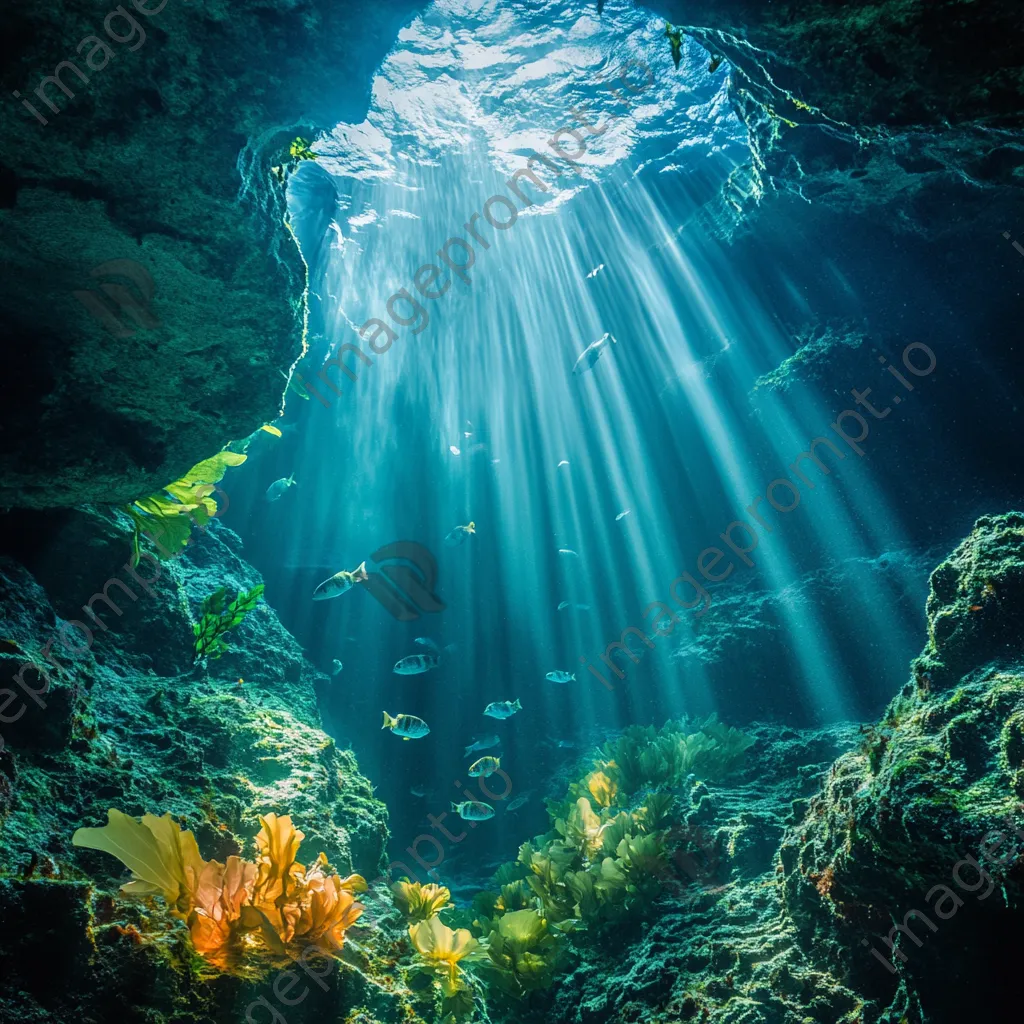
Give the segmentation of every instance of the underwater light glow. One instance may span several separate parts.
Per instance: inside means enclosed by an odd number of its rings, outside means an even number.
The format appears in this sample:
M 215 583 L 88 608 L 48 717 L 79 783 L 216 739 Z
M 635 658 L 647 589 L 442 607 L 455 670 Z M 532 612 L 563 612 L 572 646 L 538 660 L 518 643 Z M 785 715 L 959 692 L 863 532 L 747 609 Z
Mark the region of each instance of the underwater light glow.
M 410 22 L 378 72 L 367 119 L 314 140 L 317 162 L 295 175 L 289 196 L 296 230 L 334 218 L 324 246 L 309 251 L 312 296 L 325 327 L 299 379 L 312 395 L 311 425 L 294 460 L 302 527 L 277 533 L 275 544 L 289 571 L 287 604 L 301 605 L 311 585 L 393 540 L 409 539 L 435 553 L 444 612 L 401 629 L 358 593 L 308 614 L 294 627 L 345 664 L 344 679 L 359 679 L 356 693 L 337 683 L 324 707 L 340 721 L 373 723 L 381 706 L 427 720 L 433 741 L 452 758 L 395 760 L 390 737 L 345 733 L 369 765 L 391 764 L 388 792 L 399 800 L 413 777 L 441 792 L 460 776 L 456 756 L 471 736 L 487 732 L 479 713 L 491 701 L 523 699 L 521 721 L 559 723 L 541 742 L 553 750 L 624 722 L 728 710 L 695 653 L 707 644 L 708 585 L 723 570 L 699 555 L 713 541 L 778 599 L 785 630 L 825 633 L 815 609 L 791 591 L 820 554 L 864 561 L 906 540 L 871 480 L 853 467 L 787 498 L 774 467 L 789 465 L 842 411 L 828 395 L 808 394 L 797 408 L 762 402 L 762 431 L 750 431 L 752 384 L 791 350 L 772 292 L 786 276 L 773 266 L 737 266 L 726 249 L 698 226 L 748 152 L 745 131 L 727 103 L 728 66 L 708 73 L 706 51 L 686 39 L 677 75 L 664 47 L 664 22 L 642 8 L 619 8 L 598 19 L 582 6 L 441 2 Z M 842 715 L 853 699 L 836 651 L 825 638 L 815 648 L 793 645 L 791 687 L 825 716 Z M 390 666 L 414 652 L 416 631 L 451 649 L 429 673 L 403 685 Z M 882 634 L 904 635 L 909 627 L 897 609 L 871 600 L 861 612 Z M 760 538 L 743 537 L 738 520 L 757 494 L 777 519 L 747 518 Z M 846 480 L 878 511 L 855 526 Z M 585 348 L 604 339 L 604 349 L 585 373 L 570 372 Z M 476 534 L 449 551 L 441 538 L 472 519 Z M 512 730 L 503 749 L 521 753 L 541 737 Z M 324 171 L 339 199 L 332 211 L 322 205 Z M 544 681 L 553 669 L 576 677 L 568 687 Z M 799 526 L 778 523 L 801 503 Z
M 0 964 L 0 1021 L 169 1020 L 209 1024 L 481 1024 L 690 1021 L 712 1024 L 955 1024 L 982 1002 L 1010 1005 L 1024 891 L 1024 664 L 1024 513 L 1020 509 L 1019 312 L 1024 46 L 1011 0 L 947 4 L 736 0 L 316 0 L 206 6 L 135 1 L 139 22 L 118 7 L 103 29 L 135 53 L 120 61 L 105 43 L 58 65 L 31 101 L 8 100 L 0 194 L 8 360 L 0 439 L 0 669 Z M 31 1 L 3 10 L 14 85 L 90 22 L 75 2 L 45 12 Z M 972 915 L 953 886 L 985 903 Z

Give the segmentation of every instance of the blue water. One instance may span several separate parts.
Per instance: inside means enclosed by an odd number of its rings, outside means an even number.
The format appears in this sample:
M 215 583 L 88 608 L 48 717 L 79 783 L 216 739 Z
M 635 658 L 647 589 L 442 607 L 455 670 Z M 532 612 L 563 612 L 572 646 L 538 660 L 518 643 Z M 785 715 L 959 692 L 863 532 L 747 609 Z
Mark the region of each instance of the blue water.
M 945 260 L 932 241 L 817 204 L 752 174 L 746 132 L 728 104 L 729 65 L 708 73 L 709 55 L 689 39 L 676 72 L 656 11 L 609 9 L 599 22 L 592 3 L 506 3 L 445 0 L 408 25 L 377 72 L 368 119 L 313 139 L 318 158 L 290 182 L 290 215 L 310 267 L 310 353 L 295 370 L 317 390 L 308 402 L 288 393 L 281 440 L 262 435 L 235 476 L 228 520 L 267 579 L 266 596 L 325 673 L 338 658 L 345 667 L 320 693 L 326 727 L 354 750 L 391 810 L 395 857 L 469 785 L 463 748 L 475 735 L 498 734 L 512 797 L 533 794 L 521 811 L 499 815 L 446 855 L 442 878 L 474 873 L 547 826 L 541 799 L 553 780 L 593 743 L 625 725 L 717 710 L 726 721 L 805 724 L 874 715 L 904 681 L 907 661 L 922 645 L 927 572 L 978 512 L 999 510 L 1014 494 L 1006 457 L 988 442 L 1017 402 L 993 358 L 979 359 L 969 347 L 1004 315 L 999 302 L 957 302 L 971 259 Z M 312 603 L 315 585 L 396 540 L 416 541 L 435 556 L 443 611 L 400 622 L 362 587 L 332 601 Z M 414 638 L 430 637 L 444 650 L 440 667 L 413 677 L 392 673 L 399 658 L 426 650 Z M 430 736 L 408 743 L 379 728 L 383 710 L 425 718 Z M 547 144 L 558 129 L 573 126 L 586 149 L 570 164 Z M 571 373 L 580 352 L 608 331 L 617 340 L 587 374 Z M 454 273 L 438 252 L 455 236 L 473 246 L 473 266 Z M 546 190 L 520 178 L 529 206 L 506 183 L 538 151 L 554 163 L 533 165 Z M 505 722 L 481 716 L 488 702 L 520 698 L 524 710 Z M 804 459 L 804 480 L 789 466 L 815 437 L 828 474 Z M 298 484 L 275 504 L 262 499 L 271 481 L 294 473 Z M 355 381 L 323 363 L 353 345 L 372 363 L 346 353 Z M 640 660 L 607 654 L 630 626 Z M 963 416 L 963 396 L 982 381 L 990 399 Z M 476 241 L 464 226 L 490 199 L 500 230 L 478 216 Z M 444 546 L 445 535 L 472 520 L 477 532 L 458 547 Z M 413 281 L 431 263 L 444 273 L 419 278 L 442 296 L 425 299 Z M 871 387 L 878 419 L 850 395 Z M 564 686 L 544 679 L 555 668 L 577 674 Z M 844 408 L 863 413 L 868 435 L 851 415 L 832 428 Z M 448 246 L 453 262 L 469 263 L 466 246 Z M 922 481 L 949 482 L 925 500 Z M 595 135 L 573 118 L 584 108 Z

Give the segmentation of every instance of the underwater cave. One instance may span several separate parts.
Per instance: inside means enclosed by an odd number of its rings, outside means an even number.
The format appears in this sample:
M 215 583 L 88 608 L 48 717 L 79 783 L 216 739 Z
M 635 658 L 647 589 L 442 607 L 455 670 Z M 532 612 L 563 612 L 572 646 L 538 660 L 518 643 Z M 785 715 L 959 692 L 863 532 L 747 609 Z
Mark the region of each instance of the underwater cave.
M 1019 316 L 1024 277 L 1024 8 L 1010 0 L 430 0 L 144 0 L 29 3 L 0 10 L 4 39 L 0 227 L 5 358 L 0 446 L 0 1024 L 542 1024 L 954 1024 L 970 1014 L 1014 1015 L 1013 949 L 1024 922 L 1024 515 Z

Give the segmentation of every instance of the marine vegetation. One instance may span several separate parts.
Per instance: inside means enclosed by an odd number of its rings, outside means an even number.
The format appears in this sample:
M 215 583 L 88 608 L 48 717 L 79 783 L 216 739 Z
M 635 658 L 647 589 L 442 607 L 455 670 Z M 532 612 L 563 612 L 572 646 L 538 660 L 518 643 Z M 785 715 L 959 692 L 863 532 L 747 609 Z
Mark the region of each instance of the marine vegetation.
M 546 920 L 534 909 L 521 909 L 502 914 L 491 922 L 486 945 L 488 961 L 481 970 L 488 985 L 496 986 L 508 995 L 518 998 L 532 991 L 548 987 L 553 980 L 557 961 L 562 949 L 557 937 L 550 929 Z
M 205 658 L 218 658 L 229 649 L 224 637 L 232 629 L 238 626 L 256 606 L 264 591 L 264 584 L 259 584 L 248 591 L 241 590 L 233 600 L 228 600 L 226 587 L 222 587 L 203 600 L 201 608 L 202 618 L 192 626 L 195 637 L 195 661 Z
M 271 167 L 271 172 L 277 181 L 283 184 L 287 179 L 297 168 L 302 161 L 317 160 L 317 155 L 311 148 L 311 141 L 297 135 L 290 143 L 286 154 L 281 164 Z
M 180 829 L 168 812 L 161 817 L 146 813 L 141 821 L 110 808 L 106 827 L 77 829 L 72 838 L 73 845 L 111 853 L 132 871 L 132 880 L 121 886 L 121 891 L 132 895 L 161 896 L 171 914 L 187 923 L 195 951 L 223 970 L 241 950 L 263 944 L 276 954 L 285 954 L 290 943 L 323 941 L 340 948 L 347 931 L 365 909 L 354 897 L 368 888 L 364 879 L 356 873 L 344 879 L 329 871 L 323 854 L 308 868 L 295 859 L 304 834 L 294 827 L 289 816 L 261 815 L 261 829 L 255 839 L 258 854 L 254 863 L 232 855 L 224 863 L 202 859 L 193 832 Z
M 616 739 L 605 744 L 601 751 L 608 762 L 601 767 L 611 781 L 628 795 L 636 793 L 645 787 L 676 787 L 691 773 L 706 781 L 718 781 L 735 768 L 755 740 L 739 731 L 721 724 L 713 713 L 691 733 L 685 732 L 685 723 L 668 722 L 659 731 L 652 726 L 631 726 Z
M 496 891 L 479 892 L 473 902 L 472 931 L 486 943 L 488 962 L 482 973 L 490 988 L 517 999 L 551 985 L 568 942 L 606 936 L 610 927 L 623 920 L 642 917 L 664 891 L 666 882 L 678 880 L 672 861 L 689 843 L 690 830 L 676 791 L 691 778 L 719 780 L 735 768 L 754 739 L 709 717 L 690 732 L 685 722 L 668 722 L 661 728 L 633 726 L 601 748 L 584 775 L 568 786 L 564 799 L 547 801 L 552 830 L 522 845 L 516 862 L 503 865 L 493 878 Z
M 121 508 L 132 520 L 133 529 L 131 566 L 137 566 L 140 558 L 140 535 L 145 534 L 154 544 L 161 559 L 169 559 L 180 553 L 189 544 L 192 522 L 203 529 L 210 519 L 217 515 L 218 506 L 213 493 L 228 468 L 240 465 L 248 458 L 243 454 L 225 450 L 195 465 L 180 479 L 169 484 L 158 493 L 133 502 Z
M 410 925 L 409 936 L 416 953 L 413 970 L 431 976 L 440 1001 L 440 1019 L 445 1019 L 450 1015 L 461 1016 L 471 1012 L 473 1005 L 473 991 L 470 980 L 461 964 L 481 959 L 484 955 L 479 941 L 465 928 L 450 929 L 435 915 L 426 920 Z
M 317 160 L 317 155 L 310 148 L 311 144 L 309 140 L 305 139 L 300 136 L 296 136 L 292 141 L 289 148 L 289 154 L 290 158 L 297 161 L 308 160 Z
M 436 915 L 450 903 L 451 893 L 447 888 L 433 883 L 425 885 L 418 882 L 411 882 L 407 877 L 390 885 L 394 901 L 410 921 L 425 921 Z

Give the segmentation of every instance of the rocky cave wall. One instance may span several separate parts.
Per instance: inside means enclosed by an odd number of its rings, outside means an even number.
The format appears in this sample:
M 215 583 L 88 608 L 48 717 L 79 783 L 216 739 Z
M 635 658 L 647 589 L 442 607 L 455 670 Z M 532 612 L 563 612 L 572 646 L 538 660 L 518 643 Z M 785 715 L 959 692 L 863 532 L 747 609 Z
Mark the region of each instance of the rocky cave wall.
M 5 99 L 0 106 L 0 254 L 6 274 L 0 305 L 6 359 L 0 432 L 0 507 L 62 507 L 86 502 L 121 503 L 152 493 L 202 459 L 278 416 L 287 373 L 303 350 L 305 266 L 283 222 L 283 187 L 269 174 L 295 135 L 309 136 L 344 119 L 362 119 L 374 70 L 417 3 L 401 0 L 374 5 L 322 0 L 149 0 L 120 6 L 65 0 L 55 4 L 4 4 L 0 21 L 8 56 L 0 73 Z M 65 60 L 57 82 L 42 87 L 50 107 L 35 90 Z
M 0 107 L 0 252 L 7 272 L 0 308 L 7 357 L 0 436 L 0 507 L 65 507 L 84 502 L 121 503 L 153 492 L 232 439 L 243 437 L 280 412 L 285 374 L 303 351 L 305 266 L 284 226 L 282 190 L 269 173 L 292 137 L 363 116 L 372 71 L 419 2 L 396 0 L 380 5 L 319 0 L 153 1 L 103 10 L 83 0 L 64 0 L 56 6 L 6 5 L 0 23 L 12 57 L 0 72 L 7 99 Z M 1019 184 L 1024 151 L 1006 132 L 1022 124 L 1022 11 L 1009 0 L 869 3 L 761 2 L 753 0 L 670 1 L 661 9 L 736 67 L 733 101 L 752 129 L 752 163 L 745 198 L 775 186 L 869 205 L 894 200 L 893 168 L 915 180 L 961 174 L 978 183 Z M 39 84 L 64 62 L 58 82 Z
M 60 108 L 44 126 L 9 94 L 27 96 L 86 36 L 101 34 L 107 10 L 75 0 L 44 11 L 8 5 L 0 21 L 14 56 L 1 73 L 9 97 L 1 109 L 0 246 L 8 272 L 0 313 L 7 330 L 0 505 L 39 509 L 122 502 L 154 491 L 230 439 L 244 436 L 278 413 L 285 373 L 302 349 L 304 265 L 283 225 L 283 197 L 267 171 L 291 136 L 361 115 L 370 74 L 415 3 L 168 3 L 134 15 L 147 37 L 133 50 L 127 21 L 113 22 L 112 59 L 81 83 L 65 68 L 74 99 L 48 89 Z M 125 527 L 109 512 L 85 509 L 46 519 L 46 543 L 0 564 L 5 672 L 13 675 L 115 573 L 135 589 L 79 655 L 63 651 L 50 689 L 8 726 L 0 759 L 0 859 L 7 949 L 4 1012 L 19 1020 L 82 1020 L 83 1011 L 150 1020 L 152 1007 L 205 1020 L 239 1014 L 239 992 L 191 973 L 180 935 L 139 946 L 130 915 L 114 916 L 103 894 L 118 878 L 110 859 L 68 845 L 74 827 L 116 806 L 130 813 L 169 810 L 195 831 L 205 855 L 223 857 L 251 840 L 258 812 L 293 813 L 307 834 L 309 850 L 372 876 L 382 867 L 387 815 L 349 752 L 338 750 L 319 727 L 314 690 L 323 682 L 270 610 L 253 615 L 210 677 L 192 667 L 189 612 L 215 587 L 259 582 L 232 533 L 216 526 L 180 560 L 140 568 L 146 587 L 125 572 Z M 867 929 L 887 930 L 887 912 L 911 906 L 928 880 L 946 874 L 957 836 L 968 847 L 1010 816 L 1021 792 L 1020 668 L 1006 644 L 1020 645 L 1019 519 L 989 520 L 933 578 L 929 617 L 934 636 L 907 689 L 865 745 L 831 762 L 850 736 L 763 736 L 779 799 L 756 805 L 763 767 L 717 809 L 734 887 L 654 923 L 628 956 L 584 962 L 537 1020 L 636 1021 L 655 1009 L 679 1020 L 796 1022 L 816 1014 L 843 1021 L 924 1019 L 916 994 L 942 978 L 950 961 L 915 962 L 900 978 L 851 958 Z M 775 4 L 699 1 L 680 5 L 675 18 L 739 69 L 733 99 L 754 133 L 754 170 L 781 186 L 798 181 L 884 213 L 881 163 L 896 161 L 915 180 L 966 175 L 993 189 L 1019 186 L 1021 102 L 1020 8 L 1008 3 Z M 138 289 L 138 277 L 95 278 L 89 271 L 111 260 L 131 260 L 152 276 L 152 322 L 123 321 L 132 334 L 116 335 L 73 293 L 110 284 Z M 979 944 L 1006 936 L 1007 902 L 1019 899 L 1019 868 L 1001 878 L 1010 896 L 966 933 Z M 371 1019 L 415 1019 L 398 998 L 379 994 Z M 342 1009 L 370 999 L 362 990 L 338 995 Z M 305 1020 L 331 1011 L 310 1003 Z

